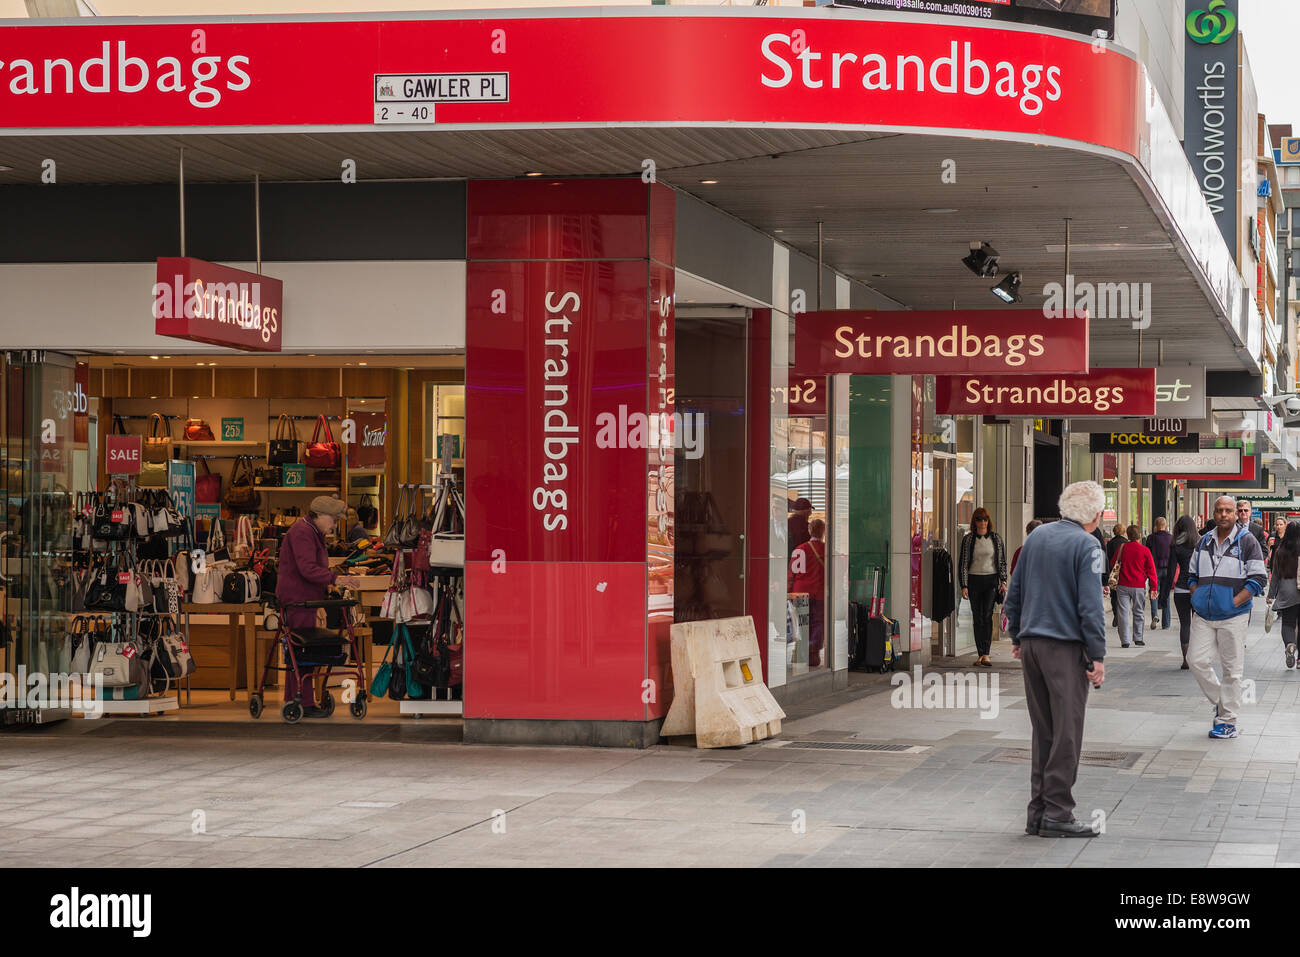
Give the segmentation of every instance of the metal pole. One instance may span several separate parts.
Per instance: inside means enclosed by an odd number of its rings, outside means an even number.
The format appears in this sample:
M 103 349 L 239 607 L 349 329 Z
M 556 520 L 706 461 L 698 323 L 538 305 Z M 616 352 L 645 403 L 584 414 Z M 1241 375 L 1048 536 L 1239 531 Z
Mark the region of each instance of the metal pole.
M 260 275 L 262 271 L 261 235 L 260 226 L 260 174 L 255 172 L 254 186 L 255 208 L 256 257 L 256 272 Z
M 823 221 L 818 220 L 818 252 L 817 275 L 817 306 L 818 310 L 822 310 L 822 284 L 823 248 Z
M 186 238 L 184 160 L 184 148 L 180 147 L 179 174 L 180 248 L 181 257 L 186 257 Z
M 1067 280 L 1070 273 L 1070 260 L 1071 226 L 1070 228 L 1071 218 L 1065 217 L 1065 243 L 1064 266 L 1065 275 L 1063 278 L 1063 288 L 1066 288 L 1068 284 Z

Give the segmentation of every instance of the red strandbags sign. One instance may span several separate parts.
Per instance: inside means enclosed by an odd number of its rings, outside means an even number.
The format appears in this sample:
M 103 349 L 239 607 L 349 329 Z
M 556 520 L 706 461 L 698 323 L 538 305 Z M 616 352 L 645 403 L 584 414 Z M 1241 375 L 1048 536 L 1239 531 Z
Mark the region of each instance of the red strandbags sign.
M 0 26 L 0 129 L 412 125 L 428 128 L 633 124 L 657 125 L 756 124 L 952 129 L 1078 140 L 1136 155 L 1144 114 L 1140 66 L 1126 53 L 1054 32 L 952 21 L 938 23 L 820 9 L 800 15 L 771 16 L 772 10 L 695 16 L 657 9 L 601 17 L 582 13 L 525 11 L 491 18 L 429 15 L 406 18 L 275 20 L 256 18 L 159 23 L 97 22 Z
M 106 445 L 106 472 L 110 474 L 139 474 L 141 470 L 143 436 L 136 435 L 117 435 L 111 434 L 105 437 Z
M 973 374 L 1086 373 L 1088 369 L 1088 320 L 1085 315 L 1044 322 L 1041 311 L 1020 309 L 952 311 L 877 311 L 843 310 L 808 312 L 795 317 L 795 365 L 809 374 Z
M 347 445 L 348 467 L 352 469 L 361 469 L 382 468 L 386 463 L 386 449 L 387 425 L 385 413 L 355 412 L 349 414 L 355 425 L 355 434 L 352 442 Z
M 1093 369 L 1085 374 L 1059 375 L 941 377 L 936 380 L 936 412 L 940 414 L 984 414 L 1010 416 L 1051 417 L 1089 416 L 1104 414 L 1111 416 L 1152 415 L 1156 400 L 1156 369 Z
M 282 281 L 274 278 L 192 258 L 169 257 L 157 260 L 156 281 L 153 288 L 155 332 L 159 335 L 223 346 L 246 351 L 281 352 L 283 305 Z

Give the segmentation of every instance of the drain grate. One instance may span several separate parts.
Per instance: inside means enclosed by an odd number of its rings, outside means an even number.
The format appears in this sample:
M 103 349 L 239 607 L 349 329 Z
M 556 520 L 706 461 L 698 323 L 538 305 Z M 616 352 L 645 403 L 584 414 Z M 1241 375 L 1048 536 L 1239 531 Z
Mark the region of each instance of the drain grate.
M 1107 751 L 1082 751 L 1080 758 L 1080 765 L 1125 769 L 1133 767 L 1143 756 L 1143 752 Z M 998 750 L 984 760 L 991 762 L 1008 763 L 1031 763 L 1032 753 L 1029 749 L 1018 749 L 1008 748 Z
M 929 749 L 921 746 L 898 744 L 877 744 L 850 742 L 789 741 L 781 743 L 784 747 L 800 749 L 837 750 L 875 752 L 910 753 L 918 753 Z

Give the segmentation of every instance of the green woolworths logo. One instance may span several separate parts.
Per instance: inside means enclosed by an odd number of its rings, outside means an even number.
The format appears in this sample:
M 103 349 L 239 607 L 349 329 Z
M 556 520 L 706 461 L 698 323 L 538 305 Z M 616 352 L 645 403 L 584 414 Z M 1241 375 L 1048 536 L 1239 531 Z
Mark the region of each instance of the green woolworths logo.
M 1186 20 L 1186 28 L 1191 39 L 1198 44 L 1223 44 L 1233 33 L 1236 26 L 1236 18 L 1232 11 L 1227 9 L 1225 0 L 1211 0 L 1207 10 L 1196 10 L 1189 14 Z

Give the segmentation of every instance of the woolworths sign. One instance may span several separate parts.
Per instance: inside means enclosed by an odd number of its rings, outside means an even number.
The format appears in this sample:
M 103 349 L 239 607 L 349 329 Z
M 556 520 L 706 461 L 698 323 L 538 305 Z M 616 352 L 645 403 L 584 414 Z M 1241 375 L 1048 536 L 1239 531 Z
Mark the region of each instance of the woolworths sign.
M 1238 158 L 1238 38 L 1237 34 L 1238 0 L 1185 0 L 1185 151 L 1196 175 L 1203 195 L 1235 259 L 1240 174 Z

